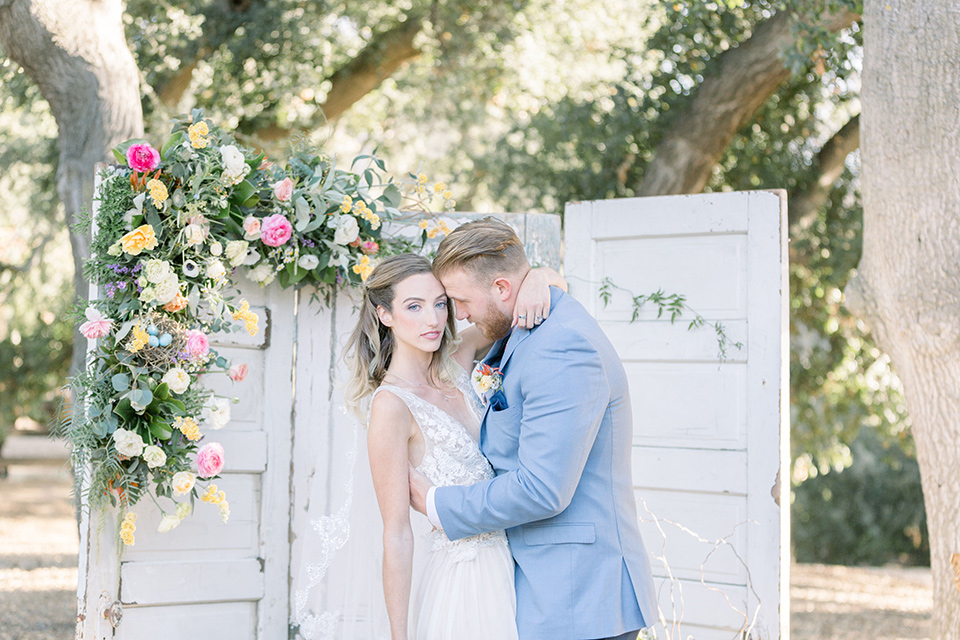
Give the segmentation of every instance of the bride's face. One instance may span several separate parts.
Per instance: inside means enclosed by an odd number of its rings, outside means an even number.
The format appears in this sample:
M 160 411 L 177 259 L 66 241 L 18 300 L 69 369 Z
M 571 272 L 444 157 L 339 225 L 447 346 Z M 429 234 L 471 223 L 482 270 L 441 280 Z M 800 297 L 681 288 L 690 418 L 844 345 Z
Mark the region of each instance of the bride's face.
M 434 352 L 440 348 L 448 315 L 447 296 L 439 280 L 430 273 L 411 275 L 395 285 L 391 311 L 387 311 L 384 307 L 378 307 L 378 315 L 382 323 L 391 328 L 397 342 L 406 344 L 422 351 Z

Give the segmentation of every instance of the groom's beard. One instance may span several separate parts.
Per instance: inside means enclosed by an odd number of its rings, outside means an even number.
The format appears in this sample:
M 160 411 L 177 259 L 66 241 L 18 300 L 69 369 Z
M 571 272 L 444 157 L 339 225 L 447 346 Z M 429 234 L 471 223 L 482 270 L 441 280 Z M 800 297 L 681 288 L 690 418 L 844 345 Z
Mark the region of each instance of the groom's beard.
M 492 341 L 498 340 L 506 336 L 510 333 L 512 326 L 512 316 L 503 314 L 492 301 L 487 304 L 485 316 L 482 321 L 475 322 L 476 325 L 485 336 Z

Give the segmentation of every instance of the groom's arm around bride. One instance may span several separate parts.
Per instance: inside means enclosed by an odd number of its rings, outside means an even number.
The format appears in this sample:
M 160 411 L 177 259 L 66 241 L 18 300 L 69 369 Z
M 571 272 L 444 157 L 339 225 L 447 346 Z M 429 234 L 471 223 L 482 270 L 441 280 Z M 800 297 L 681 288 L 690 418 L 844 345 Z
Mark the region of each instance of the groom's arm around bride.
M 495 342 L 486 361 L 502 372 L 501 395 L 486 408 L 479 445 L 498 475 L 495 479 L 471 486 L 437 487 L 431 495 L 435 517 L 451 540 L 505 528 L 516 563 L 517 619 L 520 637 L 583 640 L 612 637 L 653 624 L 658 616 L 648 556 L 640 537 L 631 473 L 632 418 L 627 378 L 617 353 L 596 322 L 574 298 L 553 288 L 549 317 L 533 329 L 516 328 Z M 512 315 L 513 291 L 529 267 L 524 256 L 521 265 L 509 255 L 521 244 L 509 227 L 490 218 L 461 226 L 442 242 L 434 265 L 460 315 L 462 305 L 476 310 L 493 304 L 505 315 Z M 469 319 L 484 328 L 484 315 L 475 311 Z M 414 502 L 426 499 L 414 485 Z M 496 247 L 505 256 L 498 268 Z

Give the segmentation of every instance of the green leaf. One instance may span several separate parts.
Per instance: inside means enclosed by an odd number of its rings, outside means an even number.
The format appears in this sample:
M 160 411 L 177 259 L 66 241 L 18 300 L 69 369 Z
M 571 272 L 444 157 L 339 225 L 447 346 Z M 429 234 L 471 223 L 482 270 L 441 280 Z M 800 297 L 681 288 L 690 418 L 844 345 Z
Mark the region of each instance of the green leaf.
M 244 180 L 235 187 L 231 196 L 230 201 L 239 204 L 245 203 L 256 191 L 255 186 L 247 180 Z
M 306 231 L 306 227 L 310 224 L 310 206 L 306 199 L 302 196 L 299 196 L 295 202 L 296 222 L 296 230 L 301 233 Z
M 186 138 L 184 131 L 180 130 L 170 136 L 163 145 L 160 151 L 162 160 L 168 160 L 168 154 L 171 149 L 181 144 Z
M 130 381 L 129 376 L 123 373 L 118 373 L 112 377 L 111 381 L 114 389 L 119 392 L 124 392 L 128 390 L 130 385 Z
M 170 396 L 170 392 L 168 384 L 164 382 L 164 383 L 159 384 L 153 392 L 154 396 L 160 400 L 167 400 Z
M 127 164 L 127 162 L 125 154 L 120 152 L 117 148 L 111 150 L 118 163 L 118 164 L 125 165 Z
M 388 207 L 392 207 L 394 208 L 399 207 L 402 195 L 399 187 L 395 184 L 390 184 L 385 189 L 382 198 Z
M 153 436 L 160 440 L 169 440 L 172 436 L 172 428 L 160 418 L 158 416 L 154 416 L 149 423 L 149 430 Z
M 114 409 L 114 413 L 118 415 L 125 423 L 131 421 L 134 417 L 136 415 L 130 403 L 130 399 L 125 397 L 119 401 Z
M 129 332 L 136 321 L 134 320 L 129 320 L 123 324 L 114 336 L 115 342 L 119 344 L 126 336 Z M 121 311 L 125 311 L 125 309 L 121 309 Z
M 135 389 L 130 392 L 130 397 L 131 405 L 135 404 L 143 406 L 145 408 L 151 404 L 153 400 L 153 395 L 151 391 L 147 389 Z M 143 413 L 141 411 L 136 413 Z

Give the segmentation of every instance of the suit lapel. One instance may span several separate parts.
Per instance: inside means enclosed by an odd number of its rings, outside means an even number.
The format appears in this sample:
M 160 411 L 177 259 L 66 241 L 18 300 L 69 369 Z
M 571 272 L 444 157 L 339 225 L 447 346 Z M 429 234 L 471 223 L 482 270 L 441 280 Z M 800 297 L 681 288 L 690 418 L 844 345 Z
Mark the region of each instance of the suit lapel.
M 483 363 L 498 367 L 502 375 L 507 363 L 519 344 L 529 336 L 532 330 L 517 327 L 512 330 L 510 334 L 494 343 Z M 491 410 L 491 403 L 487 401 L 480 425 L 480 437 L 479 444 L 482 452 L 484 448 L 486 430 L 485 428 L 487 416 Z M 559 301 L 564 295 L 564 291 L 551 286 L 551 303 L 550 308 L 552 314 Z M 499 359 L 499 363 L 493 362 L 502 349 L 502 355 Z

